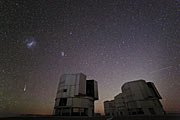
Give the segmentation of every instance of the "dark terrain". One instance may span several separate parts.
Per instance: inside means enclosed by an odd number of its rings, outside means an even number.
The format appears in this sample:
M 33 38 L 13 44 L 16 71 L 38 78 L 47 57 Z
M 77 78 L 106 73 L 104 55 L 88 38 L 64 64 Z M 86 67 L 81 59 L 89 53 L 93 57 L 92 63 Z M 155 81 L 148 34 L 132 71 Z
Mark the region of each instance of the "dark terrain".
M 99 117 L 67 117 L 51 116 L 28 116 L 12 117 L 0 118 L 0 120 L 180 120 L 180 115 L 178 114 L 173 114 L 173 115 L 157 116 L 132 116 L 116 117 L 117 118 L 113 117 L 115 118 L 111 117 L 103 117 L 105 116 Z

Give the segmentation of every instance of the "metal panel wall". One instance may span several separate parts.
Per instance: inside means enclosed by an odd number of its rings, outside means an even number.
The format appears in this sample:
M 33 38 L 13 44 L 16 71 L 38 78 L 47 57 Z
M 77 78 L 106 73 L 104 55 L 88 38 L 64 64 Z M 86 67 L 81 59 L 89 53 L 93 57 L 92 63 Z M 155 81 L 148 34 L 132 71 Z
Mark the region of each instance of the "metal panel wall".
M 86 76 L 83 74 L 79 74 L 78 77 L 79 81 L 78 85 L 79 83 L 79 93 L 78 91 L 79 94 L 86 95 Z
M 94 99 L 97 100 L 98 100 L 99 96 L 98 98 L 98 86 L 97 81 L 94 81 Z
M 81 74 L 65 74 L 61 76 L 59 83 L 57 95 L 58 98 L 73 97 L 81 94 L 86 95 L 86 76 L 84 74 L 80 73 Z

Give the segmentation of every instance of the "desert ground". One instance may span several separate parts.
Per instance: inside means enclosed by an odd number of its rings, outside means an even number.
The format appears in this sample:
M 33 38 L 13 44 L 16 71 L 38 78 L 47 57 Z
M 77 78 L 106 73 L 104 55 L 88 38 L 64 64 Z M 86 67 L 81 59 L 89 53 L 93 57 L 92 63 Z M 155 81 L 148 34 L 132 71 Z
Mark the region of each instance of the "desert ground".
M 180 120 L 180 114 L 176 115 L 178 114 L 174 115 L 170 115 L 158 116 L 132 116 L 116 117 L 107 117 L 103 116 L 97 117 L 68 117 L 52 116 L 28 116 L 12 117 L 8 117 L 0 118 L 0 120 Z

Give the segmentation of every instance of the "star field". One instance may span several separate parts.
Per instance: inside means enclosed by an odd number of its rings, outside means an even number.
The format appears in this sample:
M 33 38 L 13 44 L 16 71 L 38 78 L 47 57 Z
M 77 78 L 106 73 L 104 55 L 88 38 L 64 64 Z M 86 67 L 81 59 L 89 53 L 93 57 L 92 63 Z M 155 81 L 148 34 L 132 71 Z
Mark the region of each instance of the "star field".
M 81 72 L 87 75 L 88 79 L 94 79 L 98 81 L 99 93 L 100 100 L 95 103 L 95 112 L 103 113 L 103 101 L 112 99 L 117 94 L 121 91 L 120 88 L 124 83 L 131 80 L 142 79 L 154 82 L 162 97 L 162 103 L 166 111 L 173 112 L 180 112 L 180 96 L 178 91 L 180 91 L 180 0 L 168 0 L 164 1 L 160 0 L 113 0 L 109 1 L 105 0 L 98 0 L 86 1 L 80 0 L 76 1 L 72 0 L 45 0 L 47 1 L 38 0 L 34 1 L 2 0 L 0 3 L 0 12 L 2 18 L 0 24 L 0 110 L 0 114 L 52 114 L 54 105 L 54 101 L 59 80 L 60 75 L 67 73 L 77 73 Z

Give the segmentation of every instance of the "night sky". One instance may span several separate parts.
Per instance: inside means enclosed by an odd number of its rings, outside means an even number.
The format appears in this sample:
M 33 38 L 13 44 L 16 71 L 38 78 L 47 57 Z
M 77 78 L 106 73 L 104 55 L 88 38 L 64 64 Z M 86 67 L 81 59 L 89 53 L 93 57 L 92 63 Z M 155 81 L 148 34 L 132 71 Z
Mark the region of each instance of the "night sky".
M 149 81 L 154 82 L 162 98 L 162 103 L 166 111 L 175 112 L 180 112 L 180 0 L 87 0 L 10 0 L 1 0 L 0 3 L 0 114 L 31 114 L 52 114 L 57 89 L 60 76 L 65 73 L 83 73 L 87 75 L 87 79 L 94 79 L 98 81 L 99 93 L 99 99 L 95 104 L 95 111 L 103 113 L 103 102 L 111 99 L 121 91 L 120 87 L 126 82 L 133 80 L 142 79 Z

